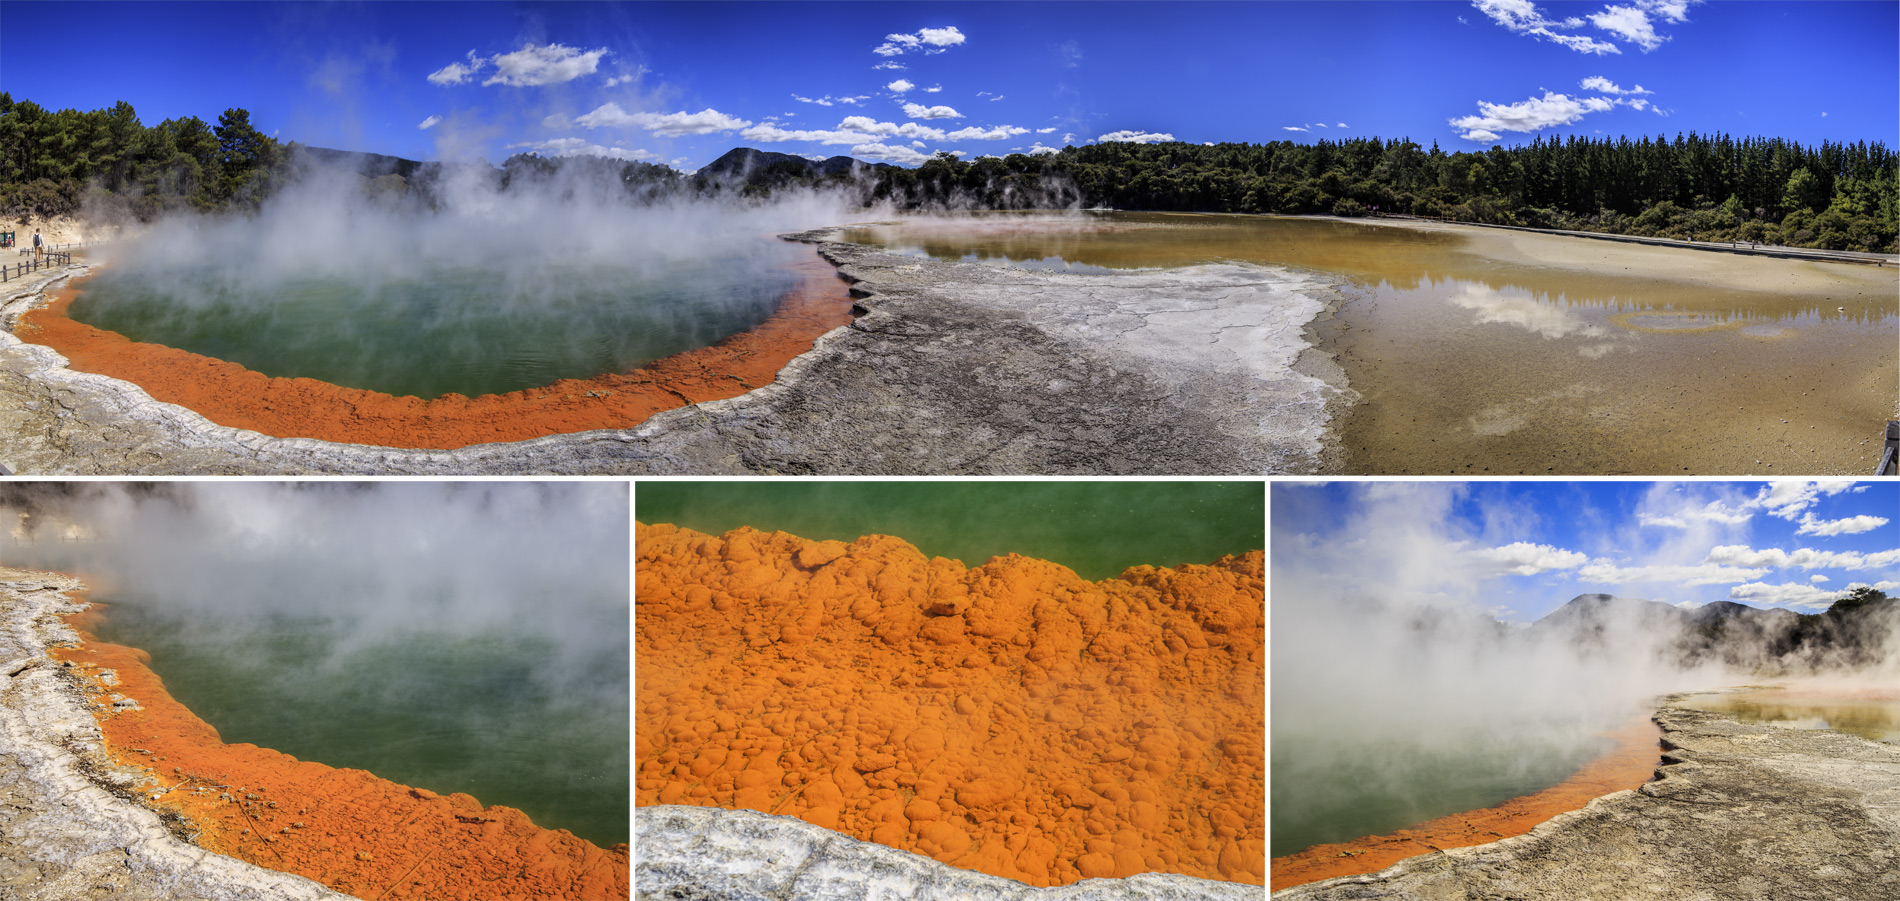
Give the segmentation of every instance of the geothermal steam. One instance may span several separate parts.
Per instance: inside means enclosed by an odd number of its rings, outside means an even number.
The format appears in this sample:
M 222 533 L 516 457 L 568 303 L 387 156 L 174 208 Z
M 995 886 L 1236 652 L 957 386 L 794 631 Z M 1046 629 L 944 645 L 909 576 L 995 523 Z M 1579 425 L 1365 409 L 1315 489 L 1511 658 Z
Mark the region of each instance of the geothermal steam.
M 249 216 L 173 216 L 102 257 L 108 266 L 90 282 L 71 312 L 75 319 L 129 336 L 226 359 L 272 376 L 309 376 L 352 387 L 424 397 L 509 391 L 635 368 L 658 358 L 705 345 L 762 322 L 794 280 L 786 266 L 810 250 L 775 239 L 778 233 L 837 222 L 843 208 L 815 192 L 793 195 L 773 204 L 741 206 L 708 202 L 639 204 L 602 172 L 516 179 L 504 187 L 486 167 L 451 167 L 415 189 L 377 192 L 356 174 L 312 168 Z
M 618 835 L 573 826 L 598 843 L 625 840 L 628 700 L 628 490 L 623 483 L 290 483 L 25 484 L 0 493 L 13 536 L 5 555 L 13 565 L 77 572 L 95 586 L 93 598 L 111 603 L 103 636 L 159 651 L 154 665 L 181 700 L 194 678 L 213 706 L 228 705 L 241 726 L 222 723 L 216 710 L 197 710 L 232 742 L 252 741 L 335 766 L 353 766 L 443 793 L 466 790 L 487 803 L 521 807 L 541 822 L 537 799 L 498 796 L 498 781 L 528 793 L 562 795 L 561 803 L 610 805 L 579 816 L 617 826 Z M 549 781 L 531 791 L 516 781 L 524 771 Z M 283 744 L 323 742 L 322 754 Z M 168 674 L 183 659 L 195 673 Z

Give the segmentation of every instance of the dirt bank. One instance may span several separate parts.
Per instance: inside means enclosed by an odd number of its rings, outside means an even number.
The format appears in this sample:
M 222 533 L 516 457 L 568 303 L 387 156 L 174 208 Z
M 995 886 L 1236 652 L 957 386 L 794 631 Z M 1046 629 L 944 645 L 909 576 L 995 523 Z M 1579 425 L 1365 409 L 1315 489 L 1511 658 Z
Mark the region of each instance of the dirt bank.
M 666 358 L 634 371 L 583 380 L 561 380 L 548 387 L 470 398 L 456 393 L 430 400 L 343 387 L 307 378 L 273 378 L 236 364 L 157 344 L 142 343 L 71 320 L 66 312 L 85 282 L 77 278 L 54 290 L 47 306 L 25 313 L 15 331 L 23 340 L 51 348 L 69 360 L 71 368 L 136 384 L 156 400 L 185 407 L 218 424 L 277 437 L 402 448 L 448 449 L 602 429 L 622 429 L 637 425 L 658 412 L 700 402 L 734 397 L 771 382 L 787 361 L 809 350 L 817 336 L 851 321 L 851 297 L 831 266 L 814 256 L 798 266 L 799 284 L 763 324 L 709 347 Z
M 343 892 L 365 898 L 494 899 L 616 899 L 629 895 L 629 848 L 624 844 L 601 849 L 563 830 L 542 830 L 513 808 L 487 807 L 463 793 L 444 796 L 382 780 L 361 770 L 336 769 L 249 744 L 225 745 L 216 731 L 169 696 L 141 650 L 96 641 L 86 630 L 101 615 L 101 604 L 69 616 L 84 642 L 49 652 L 76 676 L 115 766 L 144 775 L 136 797 L 198 846 L 270 869 L 301 875 Z
M 668 525 L 636 526 L 636 803 L 714 806 L 780 814 L 964 868 L 1040 886 L 1155 871 L 1260 885 L 1264 883 L 1264 557 L 1257 550 L 1202 566 L 1130 568 L 1119 578 L 1090 584 L 1057 564 L 1009 554 L 970 569 L 888 536 L 820 542 L 744 528 L 716 537 Z
M 1677 697 L 1656 713 L 1665 752 L 1655 781 L 1596 800 L 1581 810 L 1561 815 L 1524 835 L 1477 847 L 1449 849 L 1408 859 L 1378 873 L 1328 880 L 1275 892 L 1275 899 L 1468 899 L 1472 901 L 1551 901 L 1674 898 L 1745 901 L 1764 898 L 1884 901 L 1900 894 L 1900 747 L 1833 732 L 1748 724 L 1693 708 L 1694 698 Z
M 1616 742 L 1611 750 L 1591 761 L 1562 782 L 1542 791 L 1505 801 L 1494 807 L 1448 815 L 1388 835 L 1370 836 L 1343 843 L 1321 844 L 1271 861 L 1272 889 L 1277 890 L 1327 879 L 1375 872 L 1405 859 L 1443 849 L 1474 846 L 1525 833 L 1561 813 L 1577 810 L 1599 797 L 1640 786 L 1652 778 L 1660 757 L 1657 728 L 1646 715 L 1608 735 Z

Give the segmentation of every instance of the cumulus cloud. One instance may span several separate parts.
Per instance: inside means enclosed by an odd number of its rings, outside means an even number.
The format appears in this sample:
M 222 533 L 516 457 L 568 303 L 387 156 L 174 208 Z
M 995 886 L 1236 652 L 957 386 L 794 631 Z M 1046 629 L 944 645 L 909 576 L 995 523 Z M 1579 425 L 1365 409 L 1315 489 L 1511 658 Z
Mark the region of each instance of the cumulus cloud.
M 856 105 L 869 98 L 869 95 L 844 96 L 835 98 L 828 94 L 821 98 L 810 98 L 799 95 L 793 93 L 792 97 L 799 102 L 828 107 L 838 104 Z
M 1583 20 L 1576 18 L 1561 20 L 1550 19 L 1529 0 L 1473 0 L 1472 5 L 1500 25 L 1513 32 L 1547 40 L 1580 52 L 1599 54 L 1617 54 L 1621 51 L 1613 44 L 1579 35 L 1559 33 L 1559 29 L 1570 30 L 1583 26 Z
M 846 130 L 820 130 L 786 129 L 772 123 L 763 123 L 743 129 L 739 134 L 749 141 L 770 142 L 807 141 L 830 145 L 848 145 L 867 141 L 875 137 L 866 133 Z
M 1718 500 L 1710 502 L 1700 507 L 1686 508 L 1666 513 L 1638 513 L 1639 525 L 1680 528 L 1688 528 L 1703 523 L 1734 525 L 1745 523 L 1753 518 L 1753 514 L 1745 507 L 1732 507 Z
M 1143 133 L 1130 130 L 1123 130 L 1102 135 L 1096 140 L 1100 143 L 1118 142 L 1135 143 L 1152 143 L 1171 142 L 1176 139 L 1172 134 L 1162 133 Z
M 429 82 L 441 86 L 445 86 L 464 83 L 471 79 L 475 73 L 487 65 L 488 59 L 477 55 L 472 49 L 467 55 L 468 63 L 453 63 L 431 73 L 427 78 Z
M 1608 79 L 1601 76 L 1592 76 L 1584 79 L 1580 82 L 1580 86 L 1584 89 L 1606 94 L 1623 95 L 1637 95 L 1654 93 L 1643 88 L 1640 84 L 1629 90 L 1623 89 Z
M 907 103 L 903 105 L 904 112 L 909 118 L 918 119 L 927 119 L 962 118 L 962 114 L 948 106 L 926 106 L 914 103 Z
M 963 44 L 967 38 L 955 26 L 941 28 L 922 28 L 915 34 L 890 34 L 886 36 L 886 42 L 873 49 L 874 53 L 888 58 L 921 49 L 928 54 L 945 52 L 951 47 Z
M 1502 571 L 1527 576 L 1549 571 L 1578 568 L 1589 561 L 1587 555 L 1550 546 L 1525 542 L 1517 542 L 1512 544 L 1473 552 L 1477 558 L 1497 567 Z
M 1740 582 L 1765 576 L 1769 570 L 1761 567 L 1737 567 L 1708 563 L 1697 565 L 1654 564 L 1650 565 L 1624 566 L 1599 559 L 1579 569 L 1579 579 L 1587 582 L 1611 584 L 1671 583 L 1686 586 L 1708 585 Z
M 1852 570 L 1867 570 L 1900 564 L 1900 549 L 1870 553 L 1825 551 L 1803 548 L 1792 551 L 1777 548 L 1755 549 L 1740 545 L 1725 545 L 1712 548 L 1708 553 L 1707 561 L 1714 564 L 1777 569 L 1795 568 L 1806 569 L 1830 568 Z
M 1282 126 L 1283 131 L 1284 130 L 1295 132 L 1306 132 L 1310 131 L 1308 128 L 1300 126 Z
M 883 160 L 905 165 L 918 165 L 930 159 L 931 155 L 923 152 L 913 147 L 897 146 L 879 143 L 868 143 L 854 146 L 850 150 L 851 155 L 862 159 Z
M 1036 129 L 1036 134 L 1050 134 L 1057 130 L 1057 127 L 1049 127 Z
M 975 127 L 969 127 L 947 134 L 947 139 L 952 141 L 971 140 L 1001 140 L 1027 133 L 1028 129 L 1005 125 L 986 129 Z
M 1026 152 L 1030 155 L 1037 155 L 1054 154 L 1059 152 L 1059 148 L 1049 147 L 1044 145 L 1038 141 Z
M 524 149 L 537 151 L 556 156 L 591 156 L 637 161 L 660 159 L 658 155 L 642 149 L 630 149 L 617 146 L 605 146 L 592 143 L 576 136 L 543 141 L 506 144 L 506 149 Z
M 888 84 L 886 89 L 899 94 L 910 91 L 917 86 L 905 79 L 899 79 Z
M 1588 113 L 1610 109 L 1615 104 L 1606 98 L 1596 97 L 1575 98 L 1547 90 L 1542 98 L 1532 98 L 1513 104 L 1478 103 L 1479 115 L 1450 120 L 1450 124 L 1461 131 L 1460 137 L 1477 141 L 1494 141 L 1500 132 L 1528 132 L 1576 122 Z
M 1763 487 L 1757 495 L 1755 505 L 1780 518 L 1795 521 L 1822 497 L 1835 495 L 1854 489 L 1855 483 L 1851 480 L 1826 480 L 1809 482 L 1793 481 L 1779 481 Z
M 662 136 L 672 137 L 732 131 L 748 127 L 751 122 L 724 114 L 709 108 L 696 113 L 681 112 L 664 114 L 625 111 L 615 103 L 609 102 L 574 120 L 576 124 L 590 129 L 604 127 L 638 127 Z
M 1738 601 L 1751 601 L 1767 604 L 1780 604 L 1818 610 L 1826 609 L 1837 599 L 1858 588 L 1872 588 L 1885 592 L 1900 588 L 1900 582 L 1885 581 L 1871 584 L 1863 583 L 1852 583 L 1842 590 L 1832 590 L 1813 585 L 1790 583 L 1772 585 L 1758 582 L 1738 585 L 1730 589 L 1729 598 Z
M 1811 513 L 1804 513 L 1796 534 L 1812 534 L 1826 537 L 1847 534 L 1858 534 L 1874 530 L 1889 522 L 1886 518 L 1868 515 L 1859 515 L 1837 520 L 1820 520 Z
M 418 126 L 419 129 L 425 130 L 433 127 L 443 121 L 440 116 L 431 115 L 421 122 Z
M 842 119 L 837 128 L 842 132 L 847 132 L 864 136 L 858 139 L 867 142 L 873 137 L 902 137 L 935 141 L 945 140 L 945 133 L 940 129 L 914 123 L 894 123 L 877 121 L 869 117 L 853 116 Z
M 497 73 L 482 85 L 534 86 L 563 83 L 595 72 L 602 57 L 610 52 L 605 48 L 585 51 L 559 44 L 537 45 L 531 43 L 517 51 L 492 57 Z

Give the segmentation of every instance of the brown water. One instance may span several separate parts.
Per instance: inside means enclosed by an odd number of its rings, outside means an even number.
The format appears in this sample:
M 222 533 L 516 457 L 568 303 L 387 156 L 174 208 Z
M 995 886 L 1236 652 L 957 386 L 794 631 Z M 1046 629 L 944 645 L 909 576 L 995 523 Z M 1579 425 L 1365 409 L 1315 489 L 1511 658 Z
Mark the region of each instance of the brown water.
M 1695 698 L 1693 703 L 1696 708 L 1729 715 L 1746 722 L 1774 723 L 1809 729 L 1830 729 L 1888 743 L 1900 743 L 1900 697 L 1834 696 L 1776 689 L 1766 689 L 1739 693 Z
M 1343 471 L 1355 473 L 1862 474 L 1876 462 L 1881 428 L 1900 400 L 1900 286 L 1893 267 L 1795 261 L 1464 227 L 1214 215 L 1109 213 L 1062 216 L 1002 215 L 911 220 L 847 230 L 845 239 L 938 258 L 1096 271 L 1232 261 L 1312 269 L 1339 277 L 1345 298 L 1335 318 L 1314 324 L 1319 347 L 1336 355 L 1363 400 L 1334 425 L 1345 451 Z

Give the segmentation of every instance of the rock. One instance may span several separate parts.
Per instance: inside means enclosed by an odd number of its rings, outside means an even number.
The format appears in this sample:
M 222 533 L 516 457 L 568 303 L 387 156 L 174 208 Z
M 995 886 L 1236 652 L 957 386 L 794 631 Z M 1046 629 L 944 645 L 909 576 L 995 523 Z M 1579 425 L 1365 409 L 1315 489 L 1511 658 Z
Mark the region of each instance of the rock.
M 1276 901 L 1335 899 L 1492 899 L 1571 901 L 1667 898 L 1748 901 L 1765 898 L 1885 901 L 1900 897 L 1900 747 L 1835 732 L 1749 724 L 1693 708 L 1694 696 L 1673 696 L 1655 718 L 1665 731 L 1658 781 L 1600 798 L 1581 810 L 1561 815 L 1525 835 L 1489 844 L 1411 858 L 1376 874 L 1327 880 L 1276 892 Z
M 1003 878 L 953 868 L 920 855 L 854 839 L 795 819 L 750 811 L 665 805 L 635 808 L 634 898 L 644 901 L 876 901 L 883 899 L 920 899 L 986 901 L 1256 901 L 1261 887 L 1165 874 L 1146 874 L 1118 879 L 1086 879 L 1067 887 L 1039 888 Z

